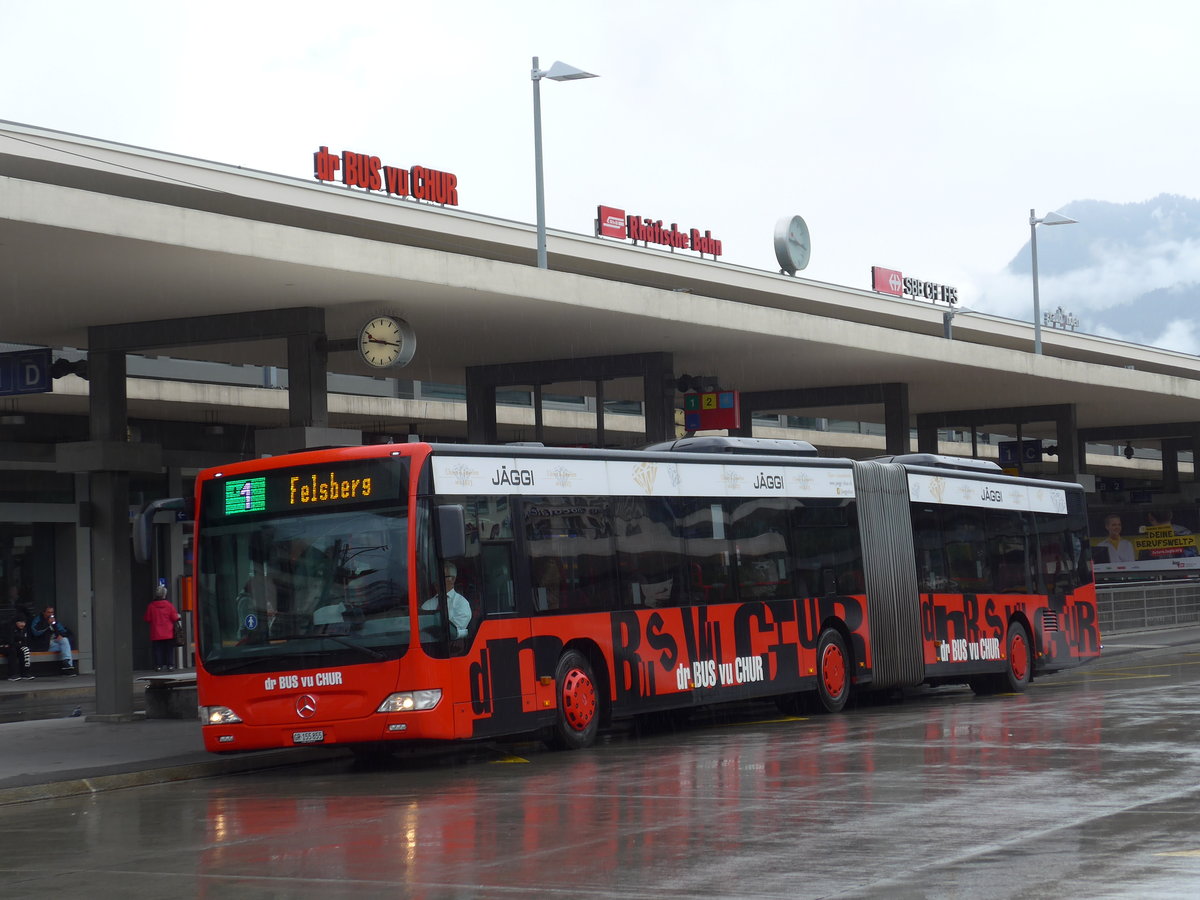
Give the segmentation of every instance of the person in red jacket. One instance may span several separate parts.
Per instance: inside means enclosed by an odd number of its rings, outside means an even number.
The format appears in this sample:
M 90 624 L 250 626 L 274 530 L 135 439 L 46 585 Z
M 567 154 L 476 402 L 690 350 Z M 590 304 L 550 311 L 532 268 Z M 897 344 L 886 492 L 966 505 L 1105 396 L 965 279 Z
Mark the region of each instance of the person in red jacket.
M 167 599 L 168 591 L 166 585 L 160 584 L 156 587 L 154 598 L 147 606 L 144 618 L 149 624 L 155 671 L 174 671 L 175 631 L 175 623 L 180 620 L 180 615 L 171 602 Z

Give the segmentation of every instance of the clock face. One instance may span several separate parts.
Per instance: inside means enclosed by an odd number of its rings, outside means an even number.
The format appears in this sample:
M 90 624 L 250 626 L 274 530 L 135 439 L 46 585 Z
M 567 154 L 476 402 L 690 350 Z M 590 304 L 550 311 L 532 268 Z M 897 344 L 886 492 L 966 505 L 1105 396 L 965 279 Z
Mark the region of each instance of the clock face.
M 410 359 L 412 354 L 408 345 L 409 341 L 405 333 L 405 329 L 400 321 L 390 316 L 377 316 L 366 323 L 360 331 L 359 348 L 362 359 L 371 366 L 379 368 L 389 367 L 397 364 L 406 353 Z
M 811 243 L 808 227 L 801 216 L 791 216 L 778 221 L 775 232 L 775 248 L 777 260 L 781 267 L 781 272 L 794 275 L 797 271 L 805 268 L 808 264 L 811 252 Z

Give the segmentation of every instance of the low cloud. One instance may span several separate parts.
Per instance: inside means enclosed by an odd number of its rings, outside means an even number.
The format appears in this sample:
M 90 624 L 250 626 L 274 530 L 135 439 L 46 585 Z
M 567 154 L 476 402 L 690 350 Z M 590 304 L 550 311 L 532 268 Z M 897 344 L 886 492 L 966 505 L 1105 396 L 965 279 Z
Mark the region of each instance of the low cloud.
M 1149 247 L 1118 246 L 1108 242 L 1097 242 L 1088 249 L 1095 264 L 1056 275 L 1039 274 L 1039 294 L 1042 313 L 1051 312 L 1059 306 L 1083 318 L 1132 303 L 1152 291 L 1181 292 L 1194 289 L 1200 282 L 1200 240 L 1165 241 Z M 980 299 L 975 305 L 980 309 L 1019 319 L 1029 319 L 1032 315 L 1032 279 L 1030 273 L 1005 272 L 979 278 Z

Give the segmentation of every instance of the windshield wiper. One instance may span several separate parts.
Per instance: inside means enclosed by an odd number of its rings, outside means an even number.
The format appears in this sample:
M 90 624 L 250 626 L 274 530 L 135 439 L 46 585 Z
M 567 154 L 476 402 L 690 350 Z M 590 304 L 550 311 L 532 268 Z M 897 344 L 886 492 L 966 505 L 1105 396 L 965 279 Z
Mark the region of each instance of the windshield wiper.
M 320 636 L 361 652 L 376 660 L 387 660 L 387 656 L 367 646 L 353 642 L 337 635 L 329 634 L 320 635 Z
M 360 651 L 372 658 L 378 660 L 386 660 L 387 656 L 363 645 L 354 642 L 336 634 L 324 633 L 295 633 L 270 637 L 268 643 L 287 642 L 294 640 L 321 640 L 325 639 L 333 641 L 346 647 Z M 312 655 L 313 651 L 299 651 L 298 655 Z

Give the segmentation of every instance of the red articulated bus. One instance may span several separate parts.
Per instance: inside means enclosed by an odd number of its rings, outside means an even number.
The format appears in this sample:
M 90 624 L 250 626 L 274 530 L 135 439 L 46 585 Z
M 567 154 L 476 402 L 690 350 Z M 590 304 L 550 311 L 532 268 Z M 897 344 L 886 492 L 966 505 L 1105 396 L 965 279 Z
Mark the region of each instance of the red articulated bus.
M 1101 653 L 1083 493 L 1079 485 L 1006 477 L 993 464 L 921 454 L 867 461 L 819 458 L 806 442 L 696 437 L 637 451 L 413 444 L 316 450 L 209 469 L 196 480 L 197 685 L 207 749 L 218 752 L 336 743 L 371 752 L 392 742 L 464 740 L 535 734 L 562 748 L 586 748 L 604 725 L 622 717 L 770 696 L 787 710 L 810 698 L 827 711 L 841 711 L 852 691 L 963 682 L 980 692 L 1023 689 L 1035 676 L 1079 664 Z

